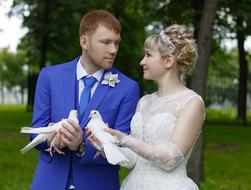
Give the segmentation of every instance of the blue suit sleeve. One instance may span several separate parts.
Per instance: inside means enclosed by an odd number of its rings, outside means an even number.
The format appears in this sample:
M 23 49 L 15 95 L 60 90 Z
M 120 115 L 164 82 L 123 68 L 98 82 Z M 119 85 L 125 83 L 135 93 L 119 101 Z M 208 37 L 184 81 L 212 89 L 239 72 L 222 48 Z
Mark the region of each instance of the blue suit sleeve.
M 34 106 L 33 112 L 32 127 L 35 128 L 39 127 L 43 127 L 47 126 L 50 121 L 50 105 L 51 107 L 50 100 L 50 86 L 48 74 L 46 71 L 46 69 L 42 69 L 40 73 L 37 81 Z M 48 146 L 47 142 L 43 142 L 36 146 L 37 149 L 40 150 L 44 150 L 48 148 Z M 32 140 L 38 135 L 34 134 L 31 134 L 30 136 L 30 140 Z
M 138 101 L 140 97 L 139 88 L 138 84 L 135 83 L 135 85 L 132 85 L 130 89 L 129 88 L 125 97 L 119 106 L 119 110 L 116 119 L 115 117 L 115 122 L 114 126 L 109 126 L 111 127 L 122 132 L 129 134 L 130 132 L 130 123 L 133 116 L 134 115 L 137 104 Z M 85 164 L 100 164 L 107 165 L 109 164 L 106 159 L 101 156 L 99 156 L 95 159 L 93 159 L 97 151 L 86 139 L 86 151 L 82 158 L 80 159 L 80 163 Z

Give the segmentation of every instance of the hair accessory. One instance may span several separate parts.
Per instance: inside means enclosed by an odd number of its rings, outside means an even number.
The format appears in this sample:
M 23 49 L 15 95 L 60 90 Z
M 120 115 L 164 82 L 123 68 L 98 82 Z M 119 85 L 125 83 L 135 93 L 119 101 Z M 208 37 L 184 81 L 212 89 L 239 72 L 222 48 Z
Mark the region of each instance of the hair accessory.
M 164 42 L 168 43 L 169 47 L 172 49 L 176 48 L 175 47 L 173 43 L 171 42 L 170 37 L 166 34 L 165 33 L 163 30 L 159 33 L 159 35 Z

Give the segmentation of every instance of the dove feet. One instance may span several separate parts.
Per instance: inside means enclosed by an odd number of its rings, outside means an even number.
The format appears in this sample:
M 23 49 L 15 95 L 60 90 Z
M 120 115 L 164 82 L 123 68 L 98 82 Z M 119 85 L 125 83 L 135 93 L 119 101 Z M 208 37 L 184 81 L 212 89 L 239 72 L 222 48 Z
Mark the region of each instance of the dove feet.
M 51 145 L 49 149 L 48 150 L 51 156 L 54 156 L 52 155 L 56 152 L 59 154 L 64 154 L 64 152 L 62 151 L 54 145 Z

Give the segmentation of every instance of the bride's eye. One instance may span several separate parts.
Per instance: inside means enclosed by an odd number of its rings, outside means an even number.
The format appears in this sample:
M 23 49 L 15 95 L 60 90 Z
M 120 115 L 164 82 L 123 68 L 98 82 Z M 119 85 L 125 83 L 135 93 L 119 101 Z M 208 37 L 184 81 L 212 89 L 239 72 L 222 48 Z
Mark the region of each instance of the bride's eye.
M 147 52 L 146 50 L 145 55 L 148 57 L 152 56 L 151 55 L 148 50 Z

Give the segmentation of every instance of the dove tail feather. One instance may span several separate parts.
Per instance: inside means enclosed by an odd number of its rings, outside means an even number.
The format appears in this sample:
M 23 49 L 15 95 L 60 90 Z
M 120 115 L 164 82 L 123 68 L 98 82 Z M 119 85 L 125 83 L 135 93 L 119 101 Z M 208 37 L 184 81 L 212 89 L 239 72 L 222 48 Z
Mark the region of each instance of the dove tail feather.
M 121 162 L 128 161 L 124 154 L 123 154 L 115 144 L 111 143 L 106 143 L 104 144 L 103 145 L 105 154 L 108 162 L 111 164 L 115 165 L 120 163 Z
M 40 136 L 39 138 L 38 136 L 35 138 L 27 145 L 22 149 L 20 150 L 23 154 L 27 152 L 31 149 L 33 148 L 45 140 L 46 140 L 46 139 Z
M 31 141 L 29 144 L 19 151 L 22 151 L 20 152 L 24 154 L 25 153 L 26 153 L 31 149 L 37 145 L 35 143 L 34 145 Z M 38 144 L 39 144 L 39 143 L 38 142 Z
M 27 145 L 27 147 L 26 145 L 23 149 L 19 150 L 22 151 L 20 152 L 24 154 L 28 152 L 32 147 Z

